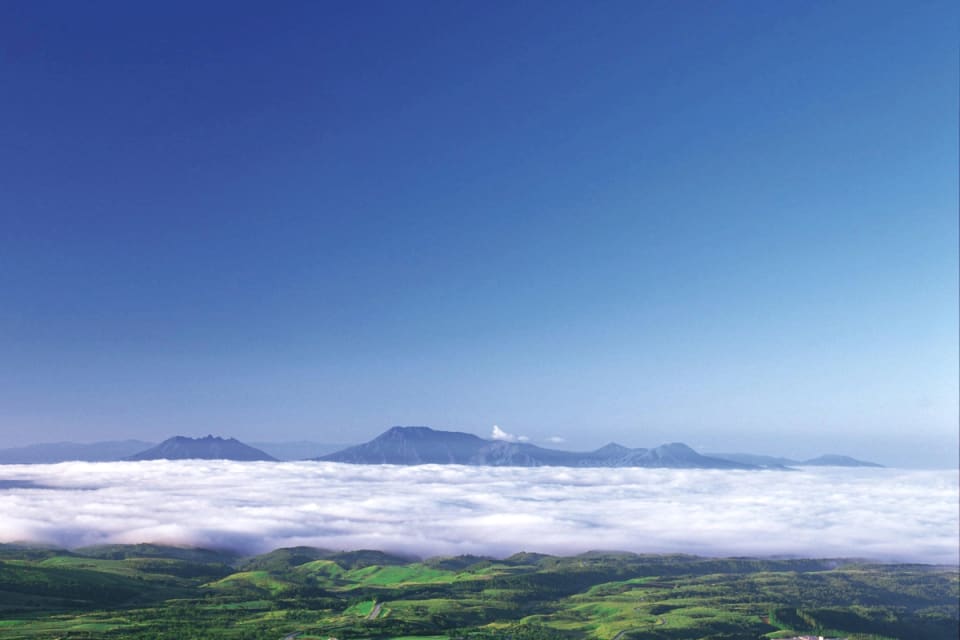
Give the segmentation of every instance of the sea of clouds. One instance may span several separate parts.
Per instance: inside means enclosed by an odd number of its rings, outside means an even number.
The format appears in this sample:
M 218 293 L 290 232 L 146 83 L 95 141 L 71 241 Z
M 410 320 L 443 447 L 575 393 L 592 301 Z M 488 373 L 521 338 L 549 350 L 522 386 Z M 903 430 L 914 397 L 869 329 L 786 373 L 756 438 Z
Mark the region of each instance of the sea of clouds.
M 153 461 L 0 466 L 0 542 L 39 542 L 71 547 L 95 544 L 154 542 L 260 552 L 283 546 L 308 545 L 340 550 L 366 548 L 426 556 L 469 553 L 504 556 L 521 550 L 565 554 L 596 549 L 722 555 L 836 557 L 957 564 L 960 534 L 958 472 L 881 469 L 807 469 L 795 472 L 640 469 L 505 468 L 450 466 L 370 466 L 309 462 Z

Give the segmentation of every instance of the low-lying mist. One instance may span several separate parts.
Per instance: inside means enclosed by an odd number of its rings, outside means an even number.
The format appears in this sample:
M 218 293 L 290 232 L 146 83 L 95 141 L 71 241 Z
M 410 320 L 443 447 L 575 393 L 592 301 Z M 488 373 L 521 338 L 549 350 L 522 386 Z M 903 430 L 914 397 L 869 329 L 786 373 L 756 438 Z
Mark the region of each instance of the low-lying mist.
M 259 552 L 283 546 L 309 545 L 335 549 L 368 548 L 426 556 L 468 553 L 502 556 L 522 550 L 566 554 L 594 549 L 722 555 L 836 557 L 957 564 L 958 560 L 958 480 L 956 471 L 912 471 L 889 469 L 808 469 L 798 472 L 637 469 L 503 468 L 447 466 L 365 466 L 328 463 L 244 463 L 224 461 L 157 461 L 0 466 L 0 542 L 37 542 L 73 547 L 93 544 L 154 542 Z

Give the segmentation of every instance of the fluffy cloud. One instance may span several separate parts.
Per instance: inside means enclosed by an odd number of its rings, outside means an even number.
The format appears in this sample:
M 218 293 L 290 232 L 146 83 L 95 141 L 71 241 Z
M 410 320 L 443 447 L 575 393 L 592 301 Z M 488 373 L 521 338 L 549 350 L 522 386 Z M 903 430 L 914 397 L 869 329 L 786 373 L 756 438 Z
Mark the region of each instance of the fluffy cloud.
M 249 552 L 302 544 L 338 549 L 372 548 L 423 555 L 471 553 L 504 555 L 523 550 L 565 554 L 594 549 L 616 549 L 643 552 L 683 552 L 710 555 L 789 555 L 958 563 L 957 472 L 880 469 L 813 469 L 796 472 L 639 469 L 510 468 L 446 466 L 367 466 L 312 462 L 248 463 L 221 461 L 153 461 L 0 466 L 0 542 L 29 541 L 75 546 L 91 544 L 151 542 L 233 548 Z
M 491 439 L 496 440 L 500 440 L 510 442 L 526 442 L 530 440 L 527 436 L 519 436 L 503 431 L 497 424 L 492 427 Z

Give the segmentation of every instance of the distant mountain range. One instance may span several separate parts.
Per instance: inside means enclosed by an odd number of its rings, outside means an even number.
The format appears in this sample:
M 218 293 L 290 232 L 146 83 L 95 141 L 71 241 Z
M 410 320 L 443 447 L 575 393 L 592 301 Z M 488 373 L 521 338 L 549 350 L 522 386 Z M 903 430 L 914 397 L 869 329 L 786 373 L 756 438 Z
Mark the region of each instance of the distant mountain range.
M 82 444 L 67 442 L 36 444 L 20 447 L 0 449 L 0 464 L 44 464 L 68 461 L 85 461 L 96 462 L 121 460 L 142 451 L 156 444 L 139 440 L 123 440 L 121 441 L 106 441 L 88 444 Z
M 167 459 L 171 460 L 194 459 L 220 459 L 240 461 L 277 461 L 275 458 L 264 452 L 232 438 L 226 439 L 209 435 L 203 438 L 193 438 L 178 436 L 169 439 L 153 447 L 128 457 L 127 460 L 135 461 Z
M 69 461 L 79 461 L 100 462 L 125 460 L 142 453 L 152 447 L 158 446 L 156 442 L 150 442 L 139 440 L 125 440 L 121 441 L 106 441 L 84 444 L 69 442 L 48 443 L 0 449 L 0 464 L 50 464 Z M 333 452 L 345 448 L 345 444 L 328 444 L 309 441 L 296 441 L 298 442 L 249 443 L 250 446 L 278 460 L 302 460 Z
M 280 460 L 287 461 L 309 459 L 335 452 L 345 448 L 351 445 L 344 443 L 334 444 L 305 441 L 277 442 L 248 442 L 250 446 L 257 448 Z
M 501 466 L 639 467 L 742 469 L 782 469 L 804 466 L 879 467 L 883 466 L 842 455 L 826 455 L 806 460 L 742 453 L 713 453 L 702 455 L 683 443 L 671 443 L 652 448 L 631 448 L 615 443 L 587 452 L 574 452 L 545 448 L 530 443 L 485 439 L 469 433 L 437 430 L 426 427 L 393 427 L 368 443 L 348 447 L 307 441 L 245 444 L 235 439 L 210 436 L 203 438 L 173 437 L 158 445 L 138 440 L 109 441 L 87 444 L 64 442 L 0 449 L 0 464 L 54 463 L 73 460 L 97 462 L 106 461 L 162 459 L 304 460 L 305 459 L 363 464 L 455 464 Z
M 436 430 L 426 427 L 398 427 L 390 429 L 369 442 L 316 458 L 318 460 L 362 464 L 392 464 L 407 465 L 430 464 L 451 464 L 496 466 L 637 467 L 741 469 L 758 468 L 754 465 L 700 455 L 683 443 L 665 444 L 652 449 L 630 448 L 614 443 L 589 452 L 571 452 L 544 448 L 528 443 L 484 439 L 469 433 Z
M 742 453 L 711 453 L 710 456 L 744 464 L 748 464 L 765 468 L 778 468 L 802 466 L 830 466 L 853 467 L 883 467 L 883 465 L 871 462 L 859 460 L 848 456 L 829 454 L 801 461 L 788 458 Z

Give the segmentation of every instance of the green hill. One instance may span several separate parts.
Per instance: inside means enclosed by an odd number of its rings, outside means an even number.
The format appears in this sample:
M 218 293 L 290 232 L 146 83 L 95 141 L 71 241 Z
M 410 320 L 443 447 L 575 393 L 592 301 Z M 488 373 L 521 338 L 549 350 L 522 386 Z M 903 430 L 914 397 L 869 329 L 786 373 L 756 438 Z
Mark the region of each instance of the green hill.
M 269 640 L 331 638 L 510 640 L 576 639 L 591 640 L 729 640 L 790 637 L 801 633 L 860 639 L 955 640 L 960 630 L 960 579 L 957 568 L 814 560 L 783 560 L 594 552 L 568 558 L 523 552 L 502 560 L 469 557 L 412 561 L 376 551 L 337 553 L 303 547 L 278 550 L 236 562 L 237 568 L 211 559 L 224 557 L 211 552 L 170 547 L 136 545 L 69 551 L 4 547 L 0 568 L 0 639 L 41 638 L 162 640 L 201 639 Z

